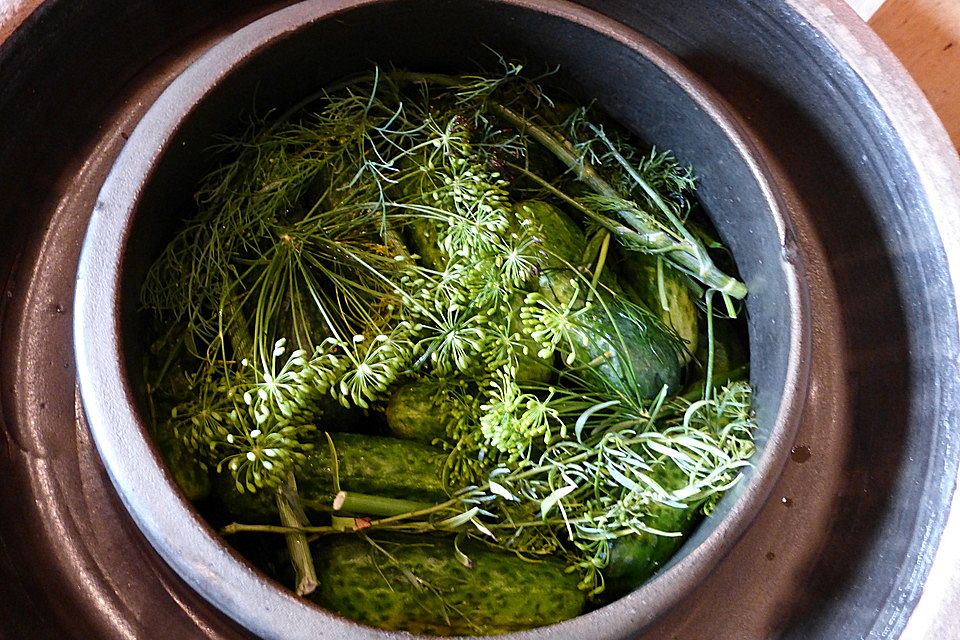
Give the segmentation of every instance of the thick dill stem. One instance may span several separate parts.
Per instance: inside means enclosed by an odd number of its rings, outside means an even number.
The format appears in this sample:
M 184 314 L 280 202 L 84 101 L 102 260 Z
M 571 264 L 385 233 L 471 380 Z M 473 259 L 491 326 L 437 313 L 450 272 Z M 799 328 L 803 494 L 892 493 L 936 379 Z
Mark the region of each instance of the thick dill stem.
M 591 284 L 586 301 L 591 302 L 597 290 L 609 250 L 610 240 L 610 236 L 609 232 L 603 231 L 603 238 L 601 242 L 601 246 L 599 256 L 595 267 Z
M 407 500 L 390 498 L 353 492 L 340 491 L 336 496 L 332 505 L 334 510 L 373 516 L 394 516 L 427 510 L 431 509 L 434 505 Z
M 704 382 L 704 399 L 708 399 L 710 391 L 713 387 L 714 368 L 715 358 L 714 323 L 713 304 L 713 291 L 707 291 L 705 296 L 706 310 L 707 337 L 708 341 L 708 354 Z
M 291 534 L 309 534 L 314 537 L 365 532 L 379 530 L 412 533 L 452 533 L 468 530 L 474 525 L 470 524 L 451 526 L 446 526 L 423 521 L 399 523 L 385 525 L 376 523 L 359 525 L 353 527 L 333 526 L 287 526 L 234 523 L 225 526 L 219 531 L 223 535 L 233 535 L 241 533 L 264 533 L 289 536 Z M 496 523 L 485 523 L 485 527 L 491 530 L 511 530 L 523 527 L 558 527 L 587 521 L 583 518 L 553 518 L 551 519 L 537 519 Z
M 254 356 L 254 344 L 245 325 L 238 301 L 233 296 L 229 295 L 222 300 L 219 311 L 220 317 L 221 335 L 225 335 L 229 338 L 233 348 L 234 356 L 237 360 Z
M 628 211 L 619 211 L 620 216 L 638 233 L 630 239 L 639 240 L 652 252 L 664 254 L 665 258 L 675 263 L 685 271 L 696 277 L 708 287 L 720 291 L 733 298 L 742 299 L 748 294 L 744 284 L 720 271 L 707 256 L 706 250 L 688 233 L 681 243 L 656 229 L 650 228 L 639 219 Z M 489 100 L 487 104 L 490 111 L 519 130 L 525 132 L 540 143 L 576 173 L 577 177 L 600 195 L 611 198 L 621 198 L 617 192 L 581 154 L 577 153 L 570 141 L 560 139 L 552 133 L 504 105 Z M 658 196 L 653 201 L 668 214 L 667 208 Z M 652 191 L 646 183 L 641 181 L 648 191 Z
M 268 533 L 285 535 L 310 533 L 315 535 L 343 533 L 343 529 L 337 529 L 330 526 L 313 526 L 263 525 L 239 523 L 231 523 L 221 528 L 220 533 L 226 536 L 241 533 Z
M 304 596 L 313 592 L 319 585 L 308 542 L 305 535 L 296 530 L 286 533 L 287 544 L 296 575 L 296 595 Z M 282 524 L 287 527 L 301 527 L 309 525 L 308 521 L 302 507 L 299 502 L 295 480 L 292 473 L 288 475 L 286 483 L 282 485 L 277 495 L 277 504 Z
M 586 162 L 569 141 L 558 137 L 506 106 L 492 101 L 486 103 L 490 111 L 516 128 L 520 131 L 527 133 L 576 173 L 577 177 L 597 193 L 609 197 L 619 197 L 618 193 L 609 183 L 604 180 L 590 163 Z

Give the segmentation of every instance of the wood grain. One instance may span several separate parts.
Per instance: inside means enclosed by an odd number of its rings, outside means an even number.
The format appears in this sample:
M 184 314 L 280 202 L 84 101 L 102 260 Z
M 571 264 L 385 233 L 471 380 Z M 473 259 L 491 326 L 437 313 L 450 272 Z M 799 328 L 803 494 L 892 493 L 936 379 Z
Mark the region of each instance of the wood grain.
M 888 0 L 868 22 L 898 57 L 915 79 L 942 120 L 955 146 L 960 147 L 960 0 Z

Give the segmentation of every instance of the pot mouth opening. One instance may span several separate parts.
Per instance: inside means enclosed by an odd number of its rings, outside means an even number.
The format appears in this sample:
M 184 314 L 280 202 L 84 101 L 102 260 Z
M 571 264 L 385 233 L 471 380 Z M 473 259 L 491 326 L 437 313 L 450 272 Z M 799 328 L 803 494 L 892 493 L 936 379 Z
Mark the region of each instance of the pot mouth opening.
M 172 228 L 196 207 L 192 199 L 199 180 L 210 168 L 207 150 L 223 136 L 237 134 L 250 114 L 283 113 L 331 82 L 380 66 L 442 72 L 495 68 L 500 56 L 560 70 L 558 78 L 648 143 L 670 150 L 700 176 L 699 200 L 729 249 L 750 291 L 746 304 L 752 376 L 759 425 L 753 464 L 663 569 L 635 592 L 597 610 L 555 626 L 557 635 L 603 638 L 619 636 L 653 622 L 695 586 L 733 545 L 766 499 L 787 456 L 805 392 L 808 308 L 792 243 L 789 193 L 772 165 L 735 115 L 712 90 L 656 45 L 606 17 L 563 1 L 473 0 L 444 4 L 423 0 L 331 2 L 309 0 L 267 16 L 224 39 L 172 82 L 133 132 L 102 189 L 84 245 L 77 285 L 75 332 L 81 392 L 88 423 L 108 471 L 126 507 L 158 552 L 187 583 L 227 614 L 258 635 L 269 637 L 309 637 L 319 628 L 330 629 L 341 638 L 383 633 L 339 618 L 284 591 L 231 549 L 178 493 L 149 438 L 137 384 L 142 333 L 138 319 L 138 293 L 148 267 L 170 237 Z M 534 638 L 554 626 L 517 634 Z

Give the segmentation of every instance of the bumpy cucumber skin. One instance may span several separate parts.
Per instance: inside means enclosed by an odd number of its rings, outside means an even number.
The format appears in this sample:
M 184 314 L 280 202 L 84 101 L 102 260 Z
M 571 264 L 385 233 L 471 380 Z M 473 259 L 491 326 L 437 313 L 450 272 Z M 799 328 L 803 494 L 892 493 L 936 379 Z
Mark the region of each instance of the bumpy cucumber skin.
M 656 503 L 651 509 L 645 524 L 660 531 L 683 533 L 681 537 L 663 536 L 645 532 L 621 537 L 611 543 L 608 565 L 603 571 L 605 582 L 604 600 L 610 601 L 623 596 L 639 587 L 661 568 L 676 552 L 683 543 L 692 526 L 701 513 L 701 509 L 696 507 L 681 509 Z M 667 489 L 675 489 L 686 484 L 686 476 L 671 462 L 662 462 L 655 471 L 655 479 Z
M 429 538 L 422 536 L 394 536 L 377 538 L 377 543 L 392 555 L 399 566 L 431 586 L 427 589 L 411 583 L 411 579 L 370 543 L 355 536 L 343 536 L 317 542 L 314 555 L 320 586 L 312 598 L 327 609 L 362 623 L 385 629 L 437 635 L 483 635 L 513 632 L 554 623 L 580 615 L 585 605 L 585 596 L 578 588 L 578 575 L 564 572 L 564 564 L 554 559 L 529 563 L 510 553 L 498 552 L 478 543 L 465 542 L 459 547 L 474 563 L 469 569 L 456 559 L 452 538 Z
M 673 391 L 680 385 L 681 361 L 674 337 L 654 316 L 641 317 L 641 310 L 622 301 L 624 293 L 618 290 L 614 279 L 608 278 L 598 292 L 592 307 L 579 316 L 579 338 L 574 345 L 575 367 L 595 363 L 577 373 L 603 387 L 610 387 L 630 397 L 652 398 L 666 385 Z M 562 211 L 548 203 L 532 200 L 519 203 L 514 208 L 519 224 L 532 228 L 543 240 L 543 253 L 538 283 L 541 294 L 564 307 L 577 295 L 580 302 L 585 302 L 588 285 L 573 268 L 581 261 L 586 247 L 586 240 L 577 225 Z
M 197 502 L 210 496 L 212 485 L 209 471 L 198 462 L 196 456 L 192 454 L 170 428 L 161 428 L 155 439 L 158 448 L 174 481 L 187 499 L 193 502 Z
M 428 502 L 442 500 L 447 498 L 438 474 L 442 454 L 435 448 L 418 443 L 391 438 L 347 433 L 332 434 L 338 456 L 341 486 L 345 490 L 382 496 Z M 301 494 L 312 495 L 321 495 L 331 490 L 332 466 L 328 449 L 323 442 L 319 442 L 299 474 L 298 481 Z
M 652 317 L 644 318 L 638 316 L 639 310 L 627 306 L 611 296 L 600 294 L 598 302 L 581 317 L 580 326 L 581 342 L 575 342 L 576 361 L 581 364 L 599 361 L 595 366 L 588 367 L 584 373 L 589 377 L 601 380 L 630 397 L 653 398 L 666 386 L 673 392 L 679 387 L 681 376 L 680 360 L 675 343 L 662 327 L 657 326 Z
M 441 270 L 446 263 L 447 257 L 439 245 L 440 227 L 436 221 L 425 218 L 416 218 L 407 225 L 406 237 L 413 250 L 419 257 L 420 264 L 430 269 Z
M 580 228 L 563 212 L 549 203 L 537 200 L 528 200 L 517 203 L 513 209 L 516 225 L 530 231 L 540 242 L 539 268 L 548 269 L 576 265 L 581 261 L 586 245 L 586 241 Z
M 651 398 L 657 395 L 665 384 L 672 392 L 678 388 L 681 380 L 681 359 L 675 337 L 649 312 L 627 303 L 619 296 L 605 289 L 600 289 L 589 309 L 578 315 L 573 345 L 577 375 L 605 389 L 610 389 L 630 397 Z M 568 304 L 575 290 L 572 280 L 577 276 L 569 270 L 552 270 L 540 275 L 541 293 L 560 305 Z
M 666 309 L 659 290 L 657 270 L 657 257 L 635 252 L 626 252 L 618 267 L 623 277 L 622 280 L 628 293 L 633 292 L 639 302 L 652 311 L 663 323 L 677 334 L 685 344 L 683 356 L 684 362 L 688 362 L 697 349 L 699 341 L 699 314 L 694 293 L 686 283 L 686 276 L 665 264 L 662 270 Z
M 445 406 L 442 396 L 438 395 L 438 384 L 425 380 L 420 380 L 406 384 L 396 389 L 390 397 L 385 412 L 388 425 L 392 433 L 399 438 L 408 439 L 427 444 L 446 435 L 446 428 L 450 413 L 450 407 Z
M 686 538 L 661 536 L 649 533 L 642 533 L 625 536 L 615 541 L 611 545 L 609 564 L 604 571 L 605 585 L 604 600 L 609 601 L 623 596 L 639 587 L 661 568 L 675 553 Z M 664 512 L 661 516 L 653 518 L 657 521 L 651 526 L 665 527 L 666 531 L 687 531 L 695 512 L 668 507 L 661 507 Z
M 443 454 L 433 447 L 416 442 L 394 438 L 346 433 L 331 434 L 337 451 L 341 489 L 347 491 L 431 503 L 443 502 L 448 498 L 439 476 L 439 467 Z M 311 503 L 330 505 L 334 497 L 332 460 L 326 440 L 322 435 L 314 442 L 314 449 L 297 475 L 298 492 L 307 512 L 311 513 Z M 217 476 L 215 487 L 216 494 L 227 513 L 246 522 L 273 522 L 277 518 L 274 498 L 271 492 L 239 493 L 229 472 Z

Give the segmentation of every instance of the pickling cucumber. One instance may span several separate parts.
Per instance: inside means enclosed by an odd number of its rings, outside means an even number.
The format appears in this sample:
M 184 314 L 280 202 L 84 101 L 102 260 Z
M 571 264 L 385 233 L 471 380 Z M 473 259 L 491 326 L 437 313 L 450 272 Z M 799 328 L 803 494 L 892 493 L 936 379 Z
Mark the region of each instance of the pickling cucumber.
M 522 223 L 539 229 L 549 250 L 544 259 L 538 279 L 540 293 L 560 308 L 590 304 L 588 308 L 578 314 L 572 330 L 574 356 L 578 374 L 599 385 L 633 397 L 652 398 L 666 385 L 673 391 L 679 386 L 682 361 L 678 339 L 655 315 L 640 306 L 630 303 L 611 277 L 597 288 L 592 302 L 585 301 L 591 284 L 571 267 L 579 262 L 586 246 L 582 233 L 565 213 L 548 203 L 528 201 L 518 205 L 515 210 Z
M 480 543 L 465 541 L 458 546 L 473 565 L 470 569 L 457 557 L 453 538 L 393 535 L 374 537 L 374 544 L 353 535 L 324 539 L 314 545 L 314 557 L 320 586 L 311 598 L 323 607 L 361 623 L 385 629 L 437 635 L 482 635 L 513 632 L 558 622 L 579 615 L 585 606 L 585 594 L 578 589 L 579 576 L 567 572 L 562 562 L 553 558 L 530 562 L 510 553 L 496 551 Z
M 399 387 L 392 394 L 387 404 L 385 412 L 388 425 L 392 433 L 398 437 L 429 444 L 434 440 L 445 436 L 452 407 L 448 406 L 439 388 L 439 383 L 429 380 L 418 380 Z
M 648 533 L 628 535 L 618 539 L 611 544 L 609 565 L 604 572 L 605 582 L 604 600 L 608 602 L 619 598 L 633 591 L 643 584 L 661 568 L 676 552 L 683 543 L 683 538 L 661 536 Z M 681 511 L 676 508 L 671 511 Z
M 749 366 L 749 351 L 742 338 L 736 331 L 731 322 L 721 319 L 714 319 L 714 340 L 713 344 L 714 362 L 714 381 L 718 383 L 726 382 L 730 372 Z M 697 353 L 698 360 L 705 365 L 708 357 L 708 343 L 705 334 L 702 338 L 702 346 Z
M 686 276 L 668 265 L 664 260 L 658 269 L 658 257 L 636 252 L 625 252 L 624 257 L 617 266 L 623 277 L 624 289 L 636 296 L 636 302 L 643 304 L 682 340 L 684 344 L 682 355 L 684 363 L 688 362 L 696 351 L 699 343 L 699 313 L 696 303 L 696 298 Z
M 676 339 L 647 311 L 601 291 L 592 306 L 578 317 L 574 331 L 578 336 L 573 342 L 576 366 L 582 366 L 577 373 L 589 380 L 631 397 L 652 398 L 665 386 L 674 392 L 680 385 L 681 359 Z
M 444 455 L 433 447 L 417 442 L 394 438 L 346 433 L 331 434 L 337 453 L 341 489 L 347 491 L 434 504 L 448 499 L 439 476 L 439 465 Z M 301 502 L 308 513 L 317 513 L 320 507 L 330 507 L 334 497 L 332 458 L 326 440 L 321 434 L 296 477 Z M 227 472 L 217 475 L 214 490 L 224 509 L 230 516 L 250 522 L 276 521 L 276 507 L 273 495 L 269 493 L 238 492 L 231 475 Z
M 645 520 L 648 526 L 659 531 L 680 533 L 684 536 L 665 536 L 646 532 L 623 536 L 611 542 L 609 560 L 603 572 L 605 581 L 604 600 L 610 601 L 623 596 L 641 586 L 669 560 L 683 543 L 696 518 L 702 513 L 700 508 L 679 508 L 654 502 L 649 508 L 649 517 Z M 683 486 L 688 482 L 682 471 L 673 462 L 663 461 L 651 472 L 664 489 L 672 490 Z
M 411 248 L 419 257 L 420 264 L 430 269 L 441 270 L 448 259 L 439 245 L 441 227 L 436 221 L 426 218 L 414 218 L 407 227 L 406 238 Z
M 196 460 L 196 456 L 186 448 L 182 440 L 175 435 L 172 428 L 161 427 L 156 433 L 155 441 L 159 450 L 174 481 L 187 499 L 193 502 L 202 500 L 209 496 L 211 489 L 211 481 L 208 469 Z
M 537 200 L 525 200 L 514 205 L 513 210 L 516 226 L 525 229 L 540 240 L 539 268 L 546 269 L 576 265 L 580 263 L 586 246 L 586 241 L 581 230 L 572 219 L 559 209 L 548 202 Z

